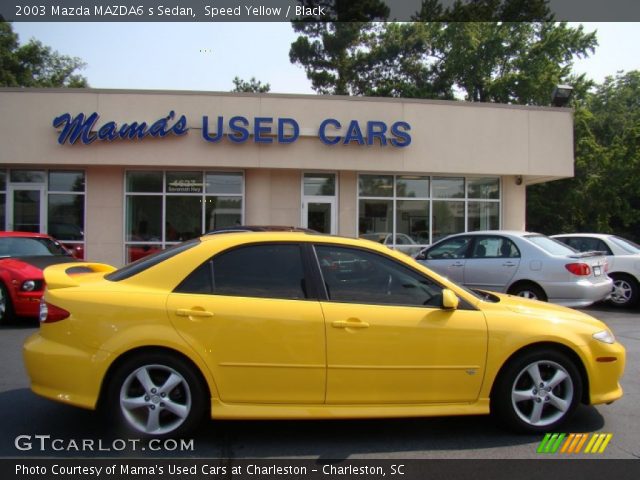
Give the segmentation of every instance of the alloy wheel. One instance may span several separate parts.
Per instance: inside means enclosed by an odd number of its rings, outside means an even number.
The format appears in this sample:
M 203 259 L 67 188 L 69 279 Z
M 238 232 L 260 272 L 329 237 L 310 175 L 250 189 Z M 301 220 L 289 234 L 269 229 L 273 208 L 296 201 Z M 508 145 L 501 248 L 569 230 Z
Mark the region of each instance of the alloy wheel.
M 511 392 L 511 400 L 514 411 L 519 418 L 528 425 L 536 427 L 543 427 L 559 421 L 569 412 L 574 399 L 574 387 L 572 378 L 567 369 L 558 363 L 548 360 L 539 360 L 531 363 L 521 370 L 512 385 Z
M 614 280 L 613 284 L 613 288 L 610 300 L 614 303 L 620 305 L 625 305 L 630 302 L 633 295 L 633 287 L 628 281 L 619 278 Z
M 187 380 L 177 370 L 165 365 L 153 364 L 139 367 L 128 375 L 122 385 L 119 396 L 121 410 L 124 417 L 131 427 L 145 434 L 160 435 L 169 433 L 179 428 L 187 419 L 192 407 L 192 394 Z

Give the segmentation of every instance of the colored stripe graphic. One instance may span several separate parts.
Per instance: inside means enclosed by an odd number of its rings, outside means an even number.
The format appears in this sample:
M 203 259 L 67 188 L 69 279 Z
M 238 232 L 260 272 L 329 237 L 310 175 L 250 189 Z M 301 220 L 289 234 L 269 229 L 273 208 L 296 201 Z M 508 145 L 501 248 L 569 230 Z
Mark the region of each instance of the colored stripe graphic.
M 537 448 L 537 453 L 548 454 L 562 453 L 563 454 L 576 454 L 580 453 L 597 454 L 603 453 L 606 449 L 613 436 L 611 433 L 595 433 L 591 435 L 587 433 L 572 433 L 568 434 L 562 433 L 547 433 Z

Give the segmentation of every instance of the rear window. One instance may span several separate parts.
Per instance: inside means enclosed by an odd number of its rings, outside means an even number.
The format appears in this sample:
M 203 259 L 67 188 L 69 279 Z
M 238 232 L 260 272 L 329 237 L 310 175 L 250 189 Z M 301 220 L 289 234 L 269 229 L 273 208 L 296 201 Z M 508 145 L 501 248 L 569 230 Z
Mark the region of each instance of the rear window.
M 523 238 L 525 238 L 541 248 L 551 255 L 575 255 L 577 251 L 564 244 L 554 239 L 547 237 L 543 235 L 527 235 Z
M 614 236 L 610 240 L 621 248 L 628 252 L 632 254 L 640 254 L 640 246 L 630 241 L 620 237 Z
M 200 243 L 200 239 L 198 238 L 177 245 L 142 258 L 119 269 L 105 276 L 105 279 L 116 282 L 127 279 L 140 273 L 158 264 L 195 246 Z

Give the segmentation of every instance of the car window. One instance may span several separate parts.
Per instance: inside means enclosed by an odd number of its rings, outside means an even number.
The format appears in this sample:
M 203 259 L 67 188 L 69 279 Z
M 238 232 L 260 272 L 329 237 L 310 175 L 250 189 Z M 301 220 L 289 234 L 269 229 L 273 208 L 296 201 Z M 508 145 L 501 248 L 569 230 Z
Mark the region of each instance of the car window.
M 418 306 L 428 305 L 440 307 L 442 303 L 442 288 L 427 277 L 385 256 L 371 252 L 353 248 L 325 245 L 319 245 L 315 247 L 329 301 L 368 304 L 384 304 Z
M 581 252 L 594 251 L 604 251 L 609 255 L 613 254 L 612 253 L 608 246 L 600 239 L 592 237 L 562 237 L 557 239 L 571 247 Z
M 466 237 L 456 237 L 442 242 L 428 249 L 425 254 L 426 259 L 455 259 L 464 258 L 472 237 L 464 236 Z
M 16 257 L 39 256 L 64 255 L 69 255 L 69 252 L 58 243 L 49 238 L 27 237 L 2 237 L 0 240 L 0 257 Z
M 536 245 L 541 248 L 548 253 L 552 255 L 573 255 L 576 253 L 575 250 L 560 242 L 554 239 L 547 237 L 543 235 L 526 235 L 523 237 Z
M 629 253 L 636 254 L 640 254 L 640 246 L 626 239 L 616 236 L 612 236 L 614 237 L 610 237 L 613 242 L 621 248 Z
M 483 237 L 477 237 L 475 241 L 471 256 L 473 258 L 520 258 L 520 253 L 515 244 L 510 240 L 508 238 L 496 236 L 487 236 Z
M 195 246 L 200 243 L 200 239 L 193 239 L 144 257 L 121 268 L 103 277 L 110 281 L 119 281 L 127 279 L 144 271 Z
M 296 244 L 260 244 L 240 247 L 222 253 L 212 258 L 212 294 L 219 295 L 288 299 L 303 299 L 307 298 L 301 248 Z M 194 275 L 206 275 L 206 273 L 195 271 Z

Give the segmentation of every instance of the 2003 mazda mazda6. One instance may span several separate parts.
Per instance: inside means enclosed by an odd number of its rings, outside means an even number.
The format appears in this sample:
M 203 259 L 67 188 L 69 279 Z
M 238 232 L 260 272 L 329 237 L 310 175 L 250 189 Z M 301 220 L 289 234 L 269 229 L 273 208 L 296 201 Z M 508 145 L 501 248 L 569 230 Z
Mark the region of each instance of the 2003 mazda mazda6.
M 50 266 L 45 271 L 47 291 L 41 305 L 41 328 L 25 342 L 24 357 L 34 392 L 45 397 L 89 409 L 104 409 L 130 431 L 149 436 L 183 435 L 208 416 L 221 419 L 310 419 L 430 416 L 492 413 L 508 426 L 525 432 L 551 431 L 570 416 L 580 402 L 594 404 L 609 403 L 623 396 L 619 381 L 625 366 L 625 351 L 603 323 L 578 311 L 517 297 L 467 290 L 436 274 L 405 255 L 370 241 L 295 232 L 242 232 L 202 236 L 118 269 L 103 264 L 85 263 Z

